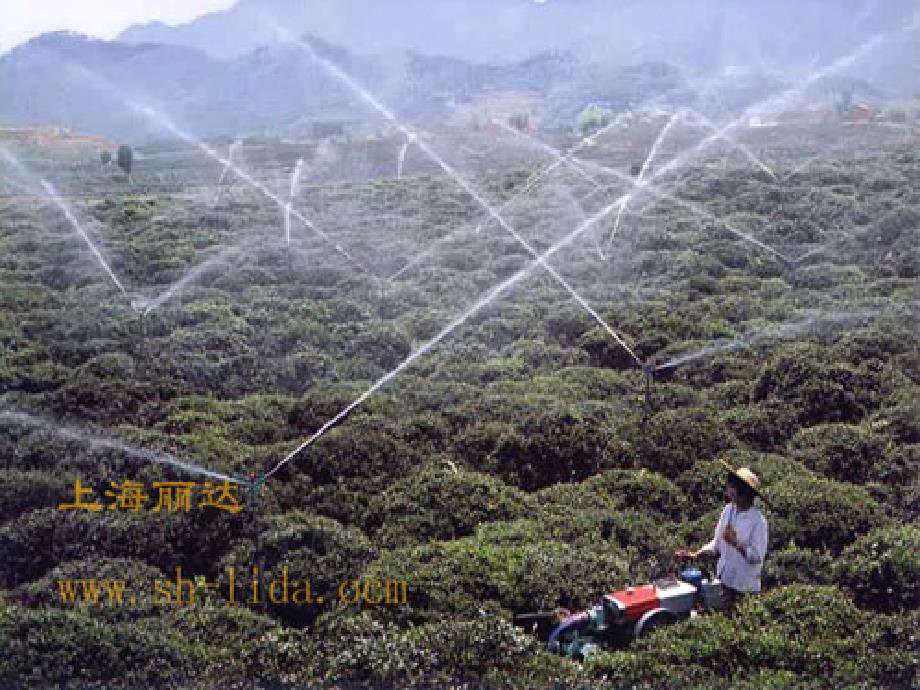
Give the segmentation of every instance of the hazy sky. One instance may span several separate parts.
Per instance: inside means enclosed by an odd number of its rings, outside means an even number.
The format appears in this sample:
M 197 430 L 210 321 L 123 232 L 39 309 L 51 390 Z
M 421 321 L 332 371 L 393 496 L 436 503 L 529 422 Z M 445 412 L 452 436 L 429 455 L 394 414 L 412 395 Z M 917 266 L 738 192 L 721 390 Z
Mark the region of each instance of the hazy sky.
M 182 23 L 205 13 L 233 6 L 236 0 L 0 0 L 0 54 L 36 35 L 49 31 L 70 30 L 102 38 L 112 38 L 133 23 L 155 20 L 171 23 Z

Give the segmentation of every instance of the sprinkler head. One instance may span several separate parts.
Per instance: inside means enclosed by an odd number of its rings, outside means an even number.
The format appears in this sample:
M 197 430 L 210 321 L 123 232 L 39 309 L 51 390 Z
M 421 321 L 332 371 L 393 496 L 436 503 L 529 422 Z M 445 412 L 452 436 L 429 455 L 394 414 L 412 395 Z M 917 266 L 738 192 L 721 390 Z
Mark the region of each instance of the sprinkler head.
M 650 378 L 654 378 L 654 373 L 656 369 L 655 365 L 650 361 L 642 363 L 641 367 L 644 374 Z
M 142 296 L 131 300 L 131 307 L 135 313 L 142 316 L 146 314 L 148 308 L 152 301 L 148 298 Z

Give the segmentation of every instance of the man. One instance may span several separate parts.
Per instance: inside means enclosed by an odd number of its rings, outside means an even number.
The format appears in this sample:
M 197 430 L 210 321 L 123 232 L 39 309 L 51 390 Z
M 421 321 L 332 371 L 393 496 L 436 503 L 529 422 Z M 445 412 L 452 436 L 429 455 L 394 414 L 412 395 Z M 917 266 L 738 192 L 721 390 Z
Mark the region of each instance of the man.
M 740 597 L 747 593 L 759 592 L 761 588 L 761 572 L 768 545 L 768 527 L 767 522 L 760 510 L 753 505 L 755 497 L 760 495 L 760 480 L 749 468 L 734 469 L 723 460 L 722 464 L 729 473 L 726 486 L 726 498 L 730 501 L 723 509 L 715 529 L 713 539 L 697 551 L 680 549 L 675 552 L 675 557 L 696 559 L 705 554 L 719 555 L 716 573 L 722 584 L 724 610 L 731 612 Z

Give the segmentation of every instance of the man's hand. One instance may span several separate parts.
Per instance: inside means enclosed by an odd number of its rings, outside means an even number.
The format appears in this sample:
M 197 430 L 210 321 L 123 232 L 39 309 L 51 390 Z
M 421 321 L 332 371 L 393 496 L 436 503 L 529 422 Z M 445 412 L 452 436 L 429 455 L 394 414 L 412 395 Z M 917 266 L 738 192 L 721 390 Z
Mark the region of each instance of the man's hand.
M 701 552 L 697 551 L 683 549 L 679 549 L 674 552 L 674 556 L 679 559 L 695 559 L 699 557 Z
M 731 525 L 728 525 L 723 534 L 723 539 L 730 545 L 740 552 L 744 556 L 746 557 L 746 547 L 739 542 L 735 531 Z

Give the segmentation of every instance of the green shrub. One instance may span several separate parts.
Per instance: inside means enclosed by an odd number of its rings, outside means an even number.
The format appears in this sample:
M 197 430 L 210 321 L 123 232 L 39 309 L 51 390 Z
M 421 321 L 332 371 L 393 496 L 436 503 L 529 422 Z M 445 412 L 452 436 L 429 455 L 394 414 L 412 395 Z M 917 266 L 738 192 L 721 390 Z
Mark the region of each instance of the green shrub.
M 330 640 L 324 678 L 325 682 L 348 686 L 359 684 L 364 687 L 387 688 L 472 687 L 507 687 L 508 680 L 517 676 L 521 667 L 531 667 L 531 657 L 538 653 L 538 644 L 534 638 L 502 619 L 445 620 L 401 630 L 375 620 L 367 614 L 339 619 L 335 625 L 322 631 Z
M 445 468 L 428 469 L 396 482 L 370 499 L 367 520 L 369 529 L 384 545 L 407 545 L 413 542 L 461 537 L 471 534 L 479 523 L 521 517 L 535 509 L 535 503 L 528 496 L 496 479 L 475 473 L 457 470 Z
M 332 385 L 326 384 L 312 389 L 309 394 L 293 404 L 288 414 L 287 423 L 293 433 L 299 436 L 311 434 L 336 415 L 364 391 L 359 384 L 344 384 Z M 394 409 L 394 405 L 386 398 L 375 397 L 368 400 L 365 406 L 350 419 L 353 424 L 361 416 L 377 412 L 389 418 L 398 416 L 401 411 Z
M 354 477 L 316 487 L 307 494 L 305 499 L 303 494 L 292 496 L 282 505 L 287 509 L 309 508 L 319 515 L 331 518 L 343 524 L 352 523 L 359 525 L 367 525 L 369 506 L 374 497 L 392 485 L 393 480 L 389 477 L 373 478 Z
M 626 370 L 631 369 L 636 366 L 636 362 L 623 346 L 613 339 L 607 331 L 598 325 L 585 333 L 579 340 L 579 346 L 589 354 L 594 365 L 598 367 Z
M 346 478 L 370 477 L 375 478 L 396 478 L 405 474 L 408 469 L 419 464 L 420 459 L 415 449 L 403 442 L 399 435 L 400 428 L 396 423 L 372 417 L 359 417 L 342 426 L 332 429 L 316 443 L 303 451 L 297 462 L 312 478 L 318 484 L 327 484 Z
M 859 605 L 877 611 L 892 613 L 915 609 L 920 605 L 920 585 L 917 580 L 920 569 L 920 529 L 915 524 L 874 530 L 861 537 L 843 551 L 835 564 L 833 574 L 835 582 L 850 589 Z
M 59 511 L 55 507 L 30 512 L 0 527 L 0 552 L 6 556 L 0 563 L 0 582 L 15 585 L 41 577 L 52 567 L 64 561 L 96 557 L 125 558 L 142 560 L 169 573 L 179 565 L 187 572 L 210 576 L 214 575 L 217 563 L 230 543 L 240 535 L 246 519 L 245 513 L 234 515 L 214 510 L 197 509 L 188 513 L 116 512 Z
M 5 652 L 0 658 L 0 685 L 44 688 L 53 685 L 89 686 L 121 688 L 152 687 L 175 687 L 190 683 L 199 676 L 206 656 L 202 647 L 169 630 L 152 631 L 129 623 L 112 623 L 89 617 L 85 612 L 56 609 L 29 610 L 6 605 L 0 616 L 0 646 Z
M 722 419 L 729 430 L 742 442 L 759 450 L 775 452 L 783 448 L 799 427 L 798 415 L 794 409 L 775 401 L 763 404 L 753 404 L 730 408 L 722 415 Z
M 627 460 L 623 446 L 616 431 L 610 424 L 609 410 L 596 406 L 561 405 L 550 409 L 528 410 L 515 426 L 503 424 L 487 424 L 463 433 L 453 449 L 453 453 L 482 472 L 499 476 L 506 482 L 529 491 L 539 489 L 560 482 L 581 481 L 611 466 L 622 466 Z
M 639 440 L 638 451 L 641 466 L 669 477 L 675 476 L 690 468 L 698 461 L 715 457 L 734 445 L 735 440 L 719 422 L 716 416 L 708 410 L 682 408 L 675 410 L 668 410 L 658 413 L 651 418 Z
M 791 546 L 769 553 L 765 561 L 762 574 L 762 586 L 766 589 L 793 584 L 826 585 L 833 583 L 832 570 L 835 561 L 829 552 Z
M 563 510 L 593 507 L 612 511 L 626 508 L 654 512 L 669 519 L 678 519 L 686 512 L 687 500 L 681 489 L 660 474 L 646 470 L 612 469 L 576 484 L 559 483 L 540 491 L 536 495 L 538 502 L 546 508 L 556 506 Z
M 841 334 L 840 339 L 834 346 L 834 351 L 840 355 L 844 360 L 852 364 L 857 365 L 874 359 L 880 362 L 888 362 L 893 356 L 909 351 L 910 329 L 904 328 L 897 324 L 886 325 L 885 326 L 875 325 L 858 331 Z
M 683 545 L 676 539 L 674 527 L 678 524 L 674 519 L 650 514 L 646 511 L 619 508 L 614 510 L 576 509 L 560 510 L 551 506 L 541 517 L 541 531 L 559 541 L 587 549 L 606 549 L 616 552 L 627 549 L 629 568 L 636 572 L 635 577 L 646 578 L 659 575 L 658 570 L 670 561 L 674 549 Z
M 764 368 L 753 388 L 752 401 L 787 405 L 796 412 L 800 425 L 810 426 L 824 422 L 857 422 L 875 405 L 878 387 L 878 375 L 846 364 L 828 363 L 825 353 L 812 346 L 797 347 L 787 347 Z
M 699 462 L 676 478 L 676 483 L 682 490 L 688 501 L 688 514 L 692 517 L 697 517 L 708 511 L 720 510 L 724 503 L 724 492 L 728 474 L 719 460 L 714 459 L 709 461 Z M 726 459 L 735 467 L 749 467 L 760 479 L 763 487 L 763 493 L 770 499 L 772 485 L 794 473 L 800 473 L 805 470 L 800 463 L 780 456 L 737 449 L 733 449 L 723 454 L 722 459 Z M 754 503 L 763 509 L 765 503 L 757 498 Z
M 348 356 L 369 361 L 386 370 L 392 369 L 405 359 L 412 351 L 411 343 L 405 334 L 390 326 L 379 326 L 371 329 L 361 328 L 349 341 Z
M 791 441 L 790 448 L 793 456 L 812 470 L 838 480 L 861 484 L 876 476 L 880 465 L 886 440 L 873 434 L 865 427 L 843 424 L 827 424 L 800 430 Z
M 525 611 L 560 605 L 575 608 L 587 605 L 606 591 L 629 584 L 631 564 L 636 560 L 636 551 L 603 542 L 590 546 L 573 544 L 551 539 L 514 540 L 510 543 L 500 541 L 507 536 L 503 523 L 496 523 L 495 530 L 486 525 L 474 536 L 453 541 L 388 551 L 381 554 L 364 573 L 363 578 L 406 580 L 408 588 L 408 606 L 387 607 L 378 614 L 395 620 L 426 621 L 437 620 L 444 616 L 474 616 L 488 601 L 508 611 Z
M 847 686 L 889 687 L 910 679 L 914 666 L 910 636 L 903 631 L 910 626 L 895 621 L 875 621 L 834 588 L 795 585 L 778 589 L 744 600 L 733 619 L 717 613 L 660 629 L 625 650 L 593 656 L 586 664 L 586 672 L 596 677 L 605 677 L 618 686 L 651 688 L 677 685 L 697 688 L 750 686 L 754 679 L 764 677 L 774 684 L 781 678 L 797 678 L 794 687 L 829 688 Z
M 898 442 L 912 444 L 920 443 L 920 385 L 911 385 L 896 391 L 889 399 L 886 404 L 876 415 L 877 423 Z
M 217 577 L 222 591 L 230 592 L 229 574 L 231 566 L 235 572 L 236 601 L 251 600 L 252 566 L 261 557 L 265 588 L 276 582 L 275 597 L 283 599 L 284 568 L 287 569 L 289 601 L 267 602 L 267 608 L 274 616 L 290 624 L 307 625 L 321 612 L 336 603 L 339 585 L 344 581 L 355 579 L 372 557 L 373 553 L 369 541 L 358 528 L 346 527 L 331 519 L 310 514 L 304 511 L 293 511 L 283 515 L 266 517 L 262 523 L 261 553 L 251 539 L 240 540 L 222 559 Z M 323 597 L 324 605 L 293 603 L 293 592 L 299 588 L 303 591 L 303 581 L 308 581 L 311 598 Z M 269 592 L 263 592 L 263 600 Z
M 920 478 L 916 469 L 920 464 L 920 444 L 909 444 L 901 445 L 892 443 L 887 448 L 876 471 L 876 480 L 882 484 L 874 486 L 880 496 L 879 501 L 893 506 L 908 518 L 916 513 L 918 489 L 920 491 Z
M 12 469 L 0 472 L 0 523 L 33 509 L 55 507 L 60 503 L 72 499 L 74 477 L 67 475 L 53 475 L 44 471 L 21 471 Z
M 874 252 L 884 253 L 883 250 L 894 244 L 903 236 L 909 236 L 920 227 L 920 214 L 915 209 L 900 207 L 880 219 L 863 234 L 861 239 L 864 246 Z
M 183 636 L 190 644 L 203 646 L 207 651 L 207 665 L 199 669 L 199 683 L 207 683 L 215 689 L 225 687 L 246 687 L 255 684 L 270 687 L 311 687 L 319 677 L 320 657 L 323 653 L 307 631 L 286 628 L 270 617 L 238 605 L 232 606 L 222 601 L 199 606 L 185 606 L 171 607 L 157 620 L 150 624 L 152 628 L 173 631 Z
M 16 594 L 19 599 L 31 606 L 54 606 L 75 607 L 90 617 L 98 617 L 108 621 L 125 621 L 160 614 L 160 607 L 155 599 L 154 582 L 165 577 L 160 569 L 136 560 L 104 557 L 64 562 L 54 567 L 44 576 L 17 589 Z M 74 591 L 75 599 L 71 605 L 64 601 L 60 581 L 95 580 L 99 582 L 100 596 L 99 601 L 87 601 L 81 586 L 77 583 Z M 125 592 L 122 602 L 111 601 L 104 583 L 106 581 L 124 581 Z
M 827 549 L 837 553 L 859 536 L 886 523 L 880 507 L 863 488 L 831 480 L 799 475 L 792 475 L 773 484 L 770 488 L 770 499 L 775 509 L 767 514 L 770 530 L 770 542 L 778 547 L 794 542 L 797 546 L 815 549 Z

